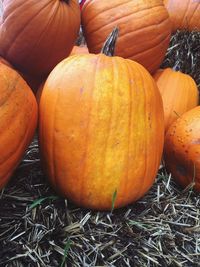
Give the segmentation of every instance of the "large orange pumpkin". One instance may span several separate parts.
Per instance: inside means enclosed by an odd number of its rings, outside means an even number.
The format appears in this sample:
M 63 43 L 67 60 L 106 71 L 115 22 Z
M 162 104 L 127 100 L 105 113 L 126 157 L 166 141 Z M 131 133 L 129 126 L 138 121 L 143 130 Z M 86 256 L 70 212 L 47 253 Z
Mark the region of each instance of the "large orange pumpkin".
M 113 1 L 103 0 L 86 0 L 82 8 L 82 21 L 84 34 L 90 53 L 99 53 L 106 38 L 116 25 L 119 29 L 119 37 L 116 46 L 115 55 L 134 60 L 140 63 L 152 73 L 156 70 L 162 62 L 169 44 L 171 29 L 171 24 L 168 13 L 164 5 L 162 0 L 153 0 L 149 1 L 145 0 L 117 0 Z
M 173 31 L 176 31 L 177 29 L 196 30 L 200 30 L 200 1 L 198 0 L 164 0 L 164 3 L 169 13 L 173 26 Z
M 195 82 L 192 77 L 179 71 L 176 71 L 170 68 L 165 69 L 157 71 L 154 76 L 155 81 L 156 81 L 162 97 L 164 109 L 165 121 L 165 132 L 167 130 L 174 120 L 175 120 L 182 114 L 198 105 L 199 101 L 199 94 L 197 86 Z
M 36 0 L 3 0 L 3 13 L 0 26 L 0 55 L 6 59 L 14 66 L 22 72 L 34 76 L 45 76 L 52 70 L 54 66 L 67 56 L 69 55 L 72 49 L 78 33 L 80 25 L 80 11 L 78 3 L 76 0 L 44 0 L 40 1 Z
M 145 68 L 136 62 L 118 57 L 110 57 L 103 54 L 87 54 L 72 56 L 59 63 L 50 74 L 45 83 L 40 101 L 39 139 L 44 168 L 54 188 L 78 205 L 99 210 L 110 209 L 116 192 L 115 208 L 124 206 L 142 197 L 153 184 L 160 162 L 163 148 L 164 130 L 164 118 L 162 100 L 156 84 Z
M 184 187 L 188 185 L 194 181 L 195 185 L 194 188 L 200 192 L 200 106 L 198 106 L 189 111 L 185 113 L 171 125 L 166 135 L 165 142 L 164 154 L 167 170 L 172 173 L 173 178 Z
M 5 63 L 0 62 L 0 152 L 0 189 L 4 186 L 11 176 L 13 172 L 19 163 L 24 153 L 32 139 L 36 128 L 37 120 L 37 105 L 36 100 L 31 90 L 26 83 L 16 71 L 4 64 Z

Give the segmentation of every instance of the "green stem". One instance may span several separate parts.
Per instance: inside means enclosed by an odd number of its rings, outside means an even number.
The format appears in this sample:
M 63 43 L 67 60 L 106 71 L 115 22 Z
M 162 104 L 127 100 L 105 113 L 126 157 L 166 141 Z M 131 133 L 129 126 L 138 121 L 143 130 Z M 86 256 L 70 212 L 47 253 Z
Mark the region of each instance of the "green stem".
M 119 34 L 119 30 L 116 26 L 106 40 L 101 51 L 101 53 L 102 53 L 108 56 L 114 56 L 114 52 L 117 38 Z

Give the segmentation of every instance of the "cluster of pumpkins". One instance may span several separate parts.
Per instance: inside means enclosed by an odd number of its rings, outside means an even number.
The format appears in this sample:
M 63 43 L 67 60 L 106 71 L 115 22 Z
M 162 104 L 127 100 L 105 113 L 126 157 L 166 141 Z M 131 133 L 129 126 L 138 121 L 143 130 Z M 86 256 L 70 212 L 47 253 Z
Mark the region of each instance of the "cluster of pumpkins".
M 58 192 L 78 205 L 99 210 L 108 210 L 113 206 L 119 208 L 135 201 L 144 195 L 151 187 L 155 179 L 163 153 L 167 168 L 184 187 L 194 180 L 196 189 L 200 191 L 200 112 L 198 88 L 190 76 L 169 68 L 164 70 L 159 69 L 167 50 L 172 32 L 179 28 L 200 29 L 200 2 L 192 0 L 153 0 L 149 1 L 143 0 L 90 0 L 82 1 L 80 7 L 77 0 L 61 0 L 57 1 L 47 0 L 3 0 L 0 29 L 0 188 L 6 185 L 31 141 L 38 125 L 39 146 L 44 171 L 52 185 Z M 81 23 L 87 47 L 76 47 L 75 43 Z

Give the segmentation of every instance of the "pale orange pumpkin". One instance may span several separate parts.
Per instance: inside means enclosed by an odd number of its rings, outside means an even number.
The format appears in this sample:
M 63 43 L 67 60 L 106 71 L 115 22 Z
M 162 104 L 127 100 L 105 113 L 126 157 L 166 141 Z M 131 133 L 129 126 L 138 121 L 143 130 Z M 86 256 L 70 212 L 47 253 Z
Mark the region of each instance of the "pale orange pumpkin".
M 69 57 L 57 65 L 46 80 L 40 100 L 39 143 L 44 169 L 53 187 L 64 196 L 78 205 L 99 210 L 110 210 L 115 195 L 114 207 L 119 208 L 137 200 L 145 194 L 153 184 L 160 162 L 163 148 L 164 136 L 164 119 L 163 108 L 160 94 L 154 81 L 146 69 L 136 62 L 118 57 L 112 57 L 101 54 L 83 54 Z
M 116 25 L 119 29 L 119 36 L 116 45 L 115 55 L 134 60 L 143 65 L 146 69 L 152 73 L 157 70 L 163 60 L 170 41 L 171 31 L 171 24 L 168 13 L 164 5 L 162 0 L 153 0 L 149 1 L 143 0 L 117 0 L 113 1 L 103 0 L 86 0 L 82 8 L 81 16 L 84 34 L 88 48 L 91 53 L 99 53 L 106 38 Z
M 167 169 L 172 175 L 172 176 L 178 183 L 184 187 L 188 186 L 190 183 L 194 182 L 194 188 L 200 193 L 200 106 L 199 106 L 192 109 L 185 113 L 171 125 L 166 135 L 165 140 L 164 156 Z
M 163 102 L 165 119 L 165 132 L 172 123 L 176 119 L 185 112 L 193 108 L 198 105 L 199 101 L 199 94 L 197 86 L 195 82 L 192 77 L 179 71 L 176 71 L 170 68 L 162 69 L 158 70 L 153 76 L 157 84 L 161 94 Z
M 198 0 L 164 0 L 164 3 L 169 13 L 173 26 L 173 29 L 174 33 L 177 29 L 183 30 L 181 29 L 190 30 L 200 30 L 200 1 Z
M 32 77 L 37 76 L 42 77 L 48 75 L 55 65 L 70 54 L 78 34 L 80 26 L 80 10 L 78 2 L 75 0 L 44 0 L 40 1 L 36 0 L 3 0 L 3 12 L 0 25 L 0 55 L 10 62 L 14 67 L 24 74 Z
M 27 84 L 17 72 L 13 69 L 1 62 L 0 63 L 0 152 L 0 189 L 6 184 L 16 168 L 20 162 L 24 154 L 34 135 L 37 123 L 37 105 L 36 100 L 31 90 Z

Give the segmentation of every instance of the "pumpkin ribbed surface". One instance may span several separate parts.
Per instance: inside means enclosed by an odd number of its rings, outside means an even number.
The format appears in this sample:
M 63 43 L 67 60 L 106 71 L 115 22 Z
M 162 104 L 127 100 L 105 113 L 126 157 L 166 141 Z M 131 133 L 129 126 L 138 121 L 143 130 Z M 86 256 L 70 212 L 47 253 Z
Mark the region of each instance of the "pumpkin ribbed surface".
M 126 60 L 119 57 L 108 57 L 102 54 L 98 55 L 74 55 L 60 63 L 51 73 L 44 86 L 40 101 L 40 117 L 39 138 L 44 167 L 53 186 L 65 196 L 81 206 L 97 209 L 110 209 L 113 195 L 117 191 L 115 207 L 120 207 L 134 201 L 144 195 L 153 183 L 159 166 L 163 147 L 164 129 L 163 107 L 160 95 L 155 83 L 147 71 L 140 65 L 130 60 Z
M 176 31 L 177 29 L 196 30 L 200 30 L 200 1 L 198 0 L 164 0 L 164 3 L 169 13 L 173 26 L 173 31 Z
M 154 72 L 160 65 L 165 55 L 165 53 L 168 47 L 171 33 L 171 24 L 168 13 L 164 5 L 162 0 L 128 0 L 118 0 L 114 1 L 100 0 L 102 1 L 94 0 L 87 0 L 84 4 L 82 10 L 82 21 L 85 39 L 90 52 L 95 53 L 99 53 L 106 38 L 116 25 L 119 29 L 119 37 L 116 46 L 115 55 L 134 60 L 140 63 L 151 72 Z
M 36 128 L 37 120 L 37 105 L 36 100 L 31 90 L 26 83 L 16 71 L 7 66 L 0 62 L 0 152 L 0 189 L 4 186 L 19 163 L 24 153 L 32 139 Z
M 179 71 L 176 71 L 170 68 L 168 68 L 163 70 L 159 70 L 155 73 L 154 78 L 157 84 L 161 94 L 163 102 L 165 118 L 165 132 L 174 121 L 182 114 L 198 105 L 199 101 L 199 94 L 197 86 L 195 82 L 192 77 Z
M 172 173 L 173 178 L 180 184 L 184 187 L 188 185 L 194 181 L 195 185 L 195 189 L 200 192 L 200 106 L 199 106 L 192 109 L 185 113 L 171 125 L 167 133 L 165 140 L 165 144 L 164 153 L 167 170 Z
M 54 66 L 67 56 L 69 55 L 72 49 L 78 33 L 80 25 L 80 11 L 78 3 L 76 0 L 63 1 L 59 0 L 44 0 L 40 1 L 36 0 L 17 0 L 13 1 L 7 0 L 3 0 L 3 13 L 0 26 L 0 55 L 6 59 L 14 66 L 22 72 L 30 75 L 39 76 L 45 76 L 52 70 Z

